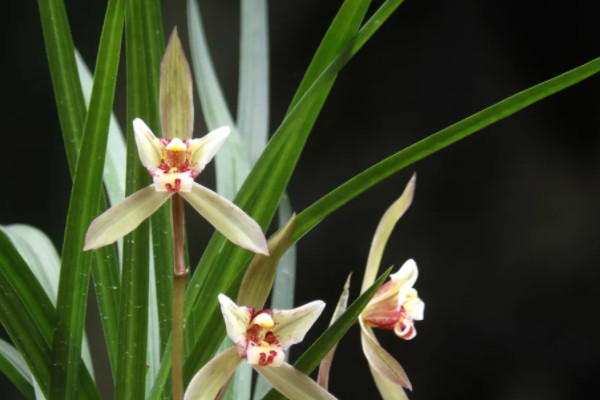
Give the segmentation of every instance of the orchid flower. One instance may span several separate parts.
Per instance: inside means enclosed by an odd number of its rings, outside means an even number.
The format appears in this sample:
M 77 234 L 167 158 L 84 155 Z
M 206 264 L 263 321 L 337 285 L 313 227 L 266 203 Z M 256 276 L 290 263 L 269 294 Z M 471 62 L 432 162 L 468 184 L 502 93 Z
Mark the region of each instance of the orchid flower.
M 360 315 L 359 322 L 361 329 L 361 343 L 372 374 L 383 400 L 396 400 L 407 399 L 403 388 L 412 389 L 409 379 L 400 364 L 380 345 L 375 336 L 372 328 L 378 328 L 386 330 L 393 330 L 397 336 L 406 339 L 412 339 L 416 334 L 413 321 L 423 319 L 424 307 L 423 301 L 419 299 L 416 291 L 413 287 L 418 275 L 416 263 L 412 259 L 405 262 L 398 272 L 390 276 L 390 281 L 381 286 Z M 385 246 L 393 229 L 397 222 L 410 206 L 414 193 L 416 178 L 414 174 L 399 199 L 390 206 L 383 216 L 378 226 L 372 242 L 362 284 L 361 293 L 365 291 L 374 282 L 381 260 Z
M 256 311 L 253 307 L 239 306 L 226 296 L 221 294 L 219 300 L 228 335 L 235 345 L 216 357 L 204 366 L 194 377 L 187 388 L 184 400 L 213 400 L 243 359 L 285 396 L 292 400 L 319 399 L 336 399 L 332 395 L 316 384 L 313 380 L 284 361 L 284 352 L 292 345 L 302 341 L 307 332 L 322 312 L 325 305 L 322 301 L 315 301 L 291 310 L 262 310 Z
M 366 325 L 377 328 L 387 330 L 393 330 L 398 337 L 408 340 L 416 337 L 416 330 L 414 326 L 414 320 L 423 320 L 424 310 L 424 302 L 419 298 L 416 290 L 412 287 L 417 279 L 418 273 L 417 265 L 414 260 L 410 259 L 405 262 L 398 272 L 390 275 L 390 281 L 381 286 L 361 314 L 362 319 Z
M 230 133 L 230 127 L 224 126 L 216 129 L 199 139 L 192 139 L 193 121 L 192 80 L 187 61 L 175 30 L 169 41 L 161 67 L 160 105 L 161 125 L 165 138 L 157 138 L 146 124 L 139 117 L 132 121 L 136 144 L 141 162 L 153 178 L 153 184 L 131 195 L 99 216 L 91 223 L 86 236 L 84 250 L 94 249 L 110 244 L 130 232 L 151 215 L 173 195 L 181 196 L 212 225 L 232 242 L 255 253 L 268 254 L 266 239 L 260 226 L 242 210 L 224 197 L 198 184 L 194 180 L 200 174 L 215 155 Z

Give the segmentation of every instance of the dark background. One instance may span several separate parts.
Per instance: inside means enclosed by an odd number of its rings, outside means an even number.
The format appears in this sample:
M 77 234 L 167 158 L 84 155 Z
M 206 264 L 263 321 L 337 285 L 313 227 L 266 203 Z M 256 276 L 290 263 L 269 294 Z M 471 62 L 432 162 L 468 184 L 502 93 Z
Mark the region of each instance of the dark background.
M 595 392 L 600 365 L 598 322 L 600 183 L 598 97 L 600 77 L 596 76 L 516 114 L 387 179 L 326 219 L 299 243 L 297 305 L 320 297 L 330 305 L 307 339 L 314 339 L 325 327 L 348 271 L 355 271 L 352 293 L 356 297 L 373 232 L 382 213 L 400 194 L 412 171 L 419 172 L 414 205 L 398 225 L 388 245 L 383 264 L 400 266 L 407 258 L 415 258 L 421 270 L 416 286 L 426 305 L 425 320 L 417 324 L 418 336 L 408 343 L 384 331 L 378 335 L 406 369 L 415 387 L 411 399 L 581 399 Z M 586 1 L 555 2 L 407 0 L 342 72 L 316 124 L 288 188 L 294 207 L 298 212 L 351 177 L 385 157 L 512 94 L 575 67 L 600 55 L 597 14 Z M 0 223 L 28 223 L 45 230 L 60 247 L 69 198 L 70 184 L 35 1 L 5 1 L 0 18 L 2 61 L 0 65 L 1 118 L 4 125 L 1 165 Z M 308 63 L 341 1 L 290 0 L 270 2 L 272 131 L 277 127 Z M 200 1 L 207 33 L 220 79 L 232 109 L 236 108 L 239 4 L 233 1 Z M 341 399 L 373 399 L 378 397 L 359 346 L 358 329 L 354 329 L 341 341 L 333 366 L 331 391 Z M 74 39 L 89 64 L 94 63 L 106 1 L 66 1 Z M 177 24 L 186 39 L 184 0 L 164 2 L 165 33 Z M 212 231 L 208 224 L 190 216 L 194 266 Z M 116 103 L 117 114 L 124 125 L 124 78 L 121 74 Z M 9 382 L 2 380 L 2 398 L 20 398 Z M 212 168 L 199 181 L 214 188 Z M 198 110 L 197 137 L 205 130 Z M 300 344 L 291 354 L 297 356 L 306 347 Z

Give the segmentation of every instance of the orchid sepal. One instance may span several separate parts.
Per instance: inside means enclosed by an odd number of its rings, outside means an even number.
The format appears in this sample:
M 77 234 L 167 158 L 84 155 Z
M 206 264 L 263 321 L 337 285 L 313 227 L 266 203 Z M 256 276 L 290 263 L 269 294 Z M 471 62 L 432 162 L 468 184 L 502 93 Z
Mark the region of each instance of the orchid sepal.
M 153 184 L 140 190 L 129 196 L 121 202 L 109 209 L 92 221 L 87 231 L 83 250 L 85 251 L 102 247 L 110 244 L 132 231 L 159 208 L 162 204 L 168 200 L 172 193 L 161 192 L 157 192 Z
M 183 192 L 179 194 L 199 213 L 207 220 L 219 231 L 231 241 L 237 245 L 256 253 L 269 255 L 267 242 L 260 226 L 240 208 L 219 194 L 196 183 L 193 183 L 190 192 Z

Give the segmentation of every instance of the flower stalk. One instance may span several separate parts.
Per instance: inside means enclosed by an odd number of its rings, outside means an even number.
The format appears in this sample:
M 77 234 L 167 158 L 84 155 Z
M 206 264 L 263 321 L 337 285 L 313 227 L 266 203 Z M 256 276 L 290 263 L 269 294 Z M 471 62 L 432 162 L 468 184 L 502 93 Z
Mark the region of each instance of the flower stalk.
M 178 195 L 173 195 L 171 205 L 171 219 L 172 229 L 174 264 L 174 279 L 172 313 L 172 384 L 173 400 L 179 400 L 183 399 L 184 390 L 183 373 L 184 339 L 183 341 L 184 329 L 184 301 L 188 270 L 185 263 L 184 242 L 184 216 L 183 199 Z

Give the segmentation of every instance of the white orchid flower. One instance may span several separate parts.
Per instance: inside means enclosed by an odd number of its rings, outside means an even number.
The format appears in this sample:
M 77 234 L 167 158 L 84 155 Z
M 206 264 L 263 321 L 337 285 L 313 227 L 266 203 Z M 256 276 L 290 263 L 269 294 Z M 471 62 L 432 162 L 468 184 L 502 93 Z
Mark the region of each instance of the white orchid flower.
M 409 259 L 402 267 L 399 271 L 394 274 L 390 275 L 390 280 L 379 288 L 377 292 L 363 311 L 361 317 L 368 326 L 386 330 L 393 330 L 398 337 L 405 339 L 413 339 L 416 335 L 416 330 L 414 327 L 414 320 L 423 320 L 424 312 L 424 303 L 418 296 L 417 292 L 413 287 L 418 275 L 418 271 L 417 266 L 414 260 Z
M 234 243 L 255 253 L 268 254 L 266 239 L 259 225 L 236 205 L 218 194 L 198 184 L 194 180 L 211 160 L 230 132 L 230 128 L 226 126 L 218 128 L 201 138 L 181 140 L 180 138 L 166 139 L 158 139 L 140 118 L 133 120 L 134 132 L 139 155 L 142 163 L 153 177 L 154 183 L 128 197 L 99 216 L 91 223 L 86 236 L 84 250 L 94 249 L 110 244 L 130 232 L 153 213 L 174 194 L 180 195 L 221 233 Z
M 397 273 L 390 275 L 390 281 L 381 286 L 359 317 L 359 323 L 361 327 L 361 343 L 372 374 L 383 400 L 403 400 L 408 399 L 403 388 L 412 388 L 409 380 L 401 365 L 380 345 L 375 336 L 372 327 L 394 331 L 398 337 L 411 340 L 416 334 L 413 321 L 423 319 L 424 309 L 424 302 L 419 299 L 416 291 L 413 287 L 418 275 L 418 269 L 413 259 L 406 261 Z M 411 205 L 414 193 L 416 176 L 412 176 L 400 198 L 390 206 L 383 216 L 376 230 L 371 246 L 361 289 L 361 293 L 367 290 L 374 282 L 380 265 L 385 246 L 397 222 Z
M 315 301 L 291 310 L 264 310 L 256 311 L 253 307 L 239 306 L 226 296 L 221 294 L 219 300 L 228 335 L 233 342 L 234 346 L 220 354 L 204 366 L 194 377 L 187 388 L 184 400 L 213 400 L 244 358 L 250 365 L 287 398 L 291 400 L 332 400 L 336 398 L 319 386 L 313 380 L 284 361 L 284 352 L 292 345 L 302 341 L 307 332 L 323 311 L 325 304 L 321 301 Z

